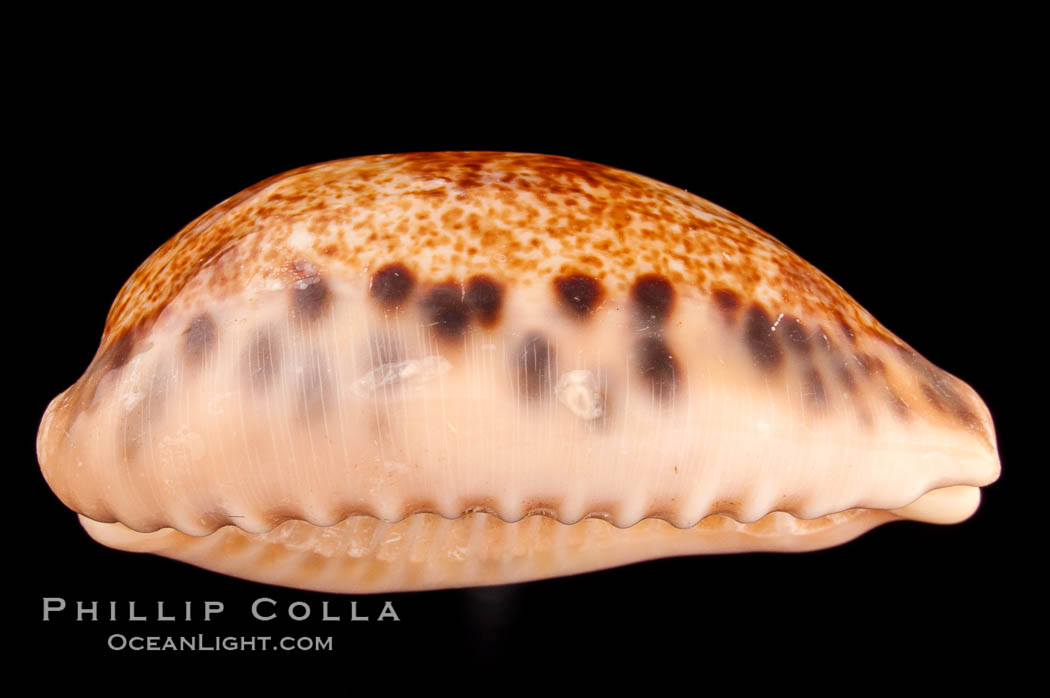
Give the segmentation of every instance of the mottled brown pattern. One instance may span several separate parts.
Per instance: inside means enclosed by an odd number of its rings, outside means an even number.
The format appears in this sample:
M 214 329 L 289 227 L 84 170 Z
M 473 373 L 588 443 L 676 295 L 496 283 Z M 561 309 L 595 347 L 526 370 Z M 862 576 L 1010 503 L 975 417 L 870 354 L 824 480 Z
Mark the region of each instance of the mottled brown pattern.
M 341 276 L 379 268 L 410 256 L 423 279 L 468 278 L 498 270 L 510 287 L 540 283 L 572 273 L 585 273 L 596 279 L 608 293 L 623 296 L 639 274 L 659 274 L 689 296 L 729 290 L 736 296 L 840 327 L 848 342 L 862 332 L 886 337 L 886 331 L 836 284 L 768 235 L 738 217 L 694 195 L 641 176 L 597 164 L 544 155 L 485 152 L 449 152 L 370 156 L 309 166 L 270 178 L 223 202 L 194 221 L 150 257 L 125 285 L 111 309 L 103 344 L 108 346 L 136 326 L 150 323 L 176 298 L 189 307 L 203 307 L 207 300 L 241 288 L 250 280 L 280 279 L 290 284 L 302 276 L 293 267 L 299 257 Z M 729 296 L 719 293 L 714 298 L 727 311 Z
M 133 328 L 144 322 L 149 323 L 174 299 L 190 280 L 243 238 L 258 229 L 251 218 L 258 210 L 253 204 L 260 193 L 275 184 L 325 166 L 313 165 L 269 178 L 227 199 L 195 219 L 156 251 L 139 267 L 124 285 L 113 304 L 107 319 L 103 345 L 120 340 Z

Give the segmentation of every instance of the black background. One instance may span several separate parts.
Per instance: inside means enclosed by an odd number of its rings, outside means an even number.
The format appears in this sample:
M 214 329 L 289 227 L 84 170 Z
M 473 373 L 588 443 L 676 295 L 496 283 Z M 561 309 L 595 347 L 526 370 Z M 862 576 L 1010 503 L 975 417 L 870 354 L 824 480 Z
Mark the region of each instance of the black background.
M 225 73 L 193 81 L 169 72 L 143 83 L 108 64 L 50 74 L 19 138 L 32 154 L 17 191 L 31 251 L 15 260 L 18 295 L 29 308 L 32 340 L 16 367 L 20 398 L 9 465 L 18 485 L 8 493 L 22 511 L 7 529 L 15 544 L 9 574 L 26 587 L 10 599 L 26 649 L 70 661 L 175 662 L 184 667 L 214 659 L 201 653 L 160 656 L 106 650 L 109 634 L 333 635 L 336 657 L 273 654 L 248 661 L 303 661 L 373 670 L 443 663 L 467 665 L 509 659 L 531 668 L 553 660 L 607 673 L 667 663 L 736 676 L 743 685 L 762 675 L 793 686 L 830 666 L 848 667 L 858 684 L 879 678 L 896 683 L 911 668 L 935 673 L 997 662 L 1015 621 L 1017 518 L 1010 496 L 1027 464 L 1018 462 L 1016 387 L 1009 330 L 1018 295 L 1010 206 L 997 197 L 1011 147 L 986 98 L 998 83 L 978 61 L 944 65 L 940 58 L 919 56 L 905 65 L 859 60 L 837 68 L 761 69 L 735 81 L 735 91 L 713 83 L 704 66 L 686 64 L 675 81 L 660 81 L 660 70 L 624 71 L 602 85 L 560 74 L 556 91 L 540 78 L 452 87 L 439 78 L 393 94 L 349 81 L 337 92 L 281 81 L 281 90 L 256 90 Z M 157 247 L 206 209 L 265 177 L 309 163 L 364 154 L 446 149 L 479 149 L 551 153 L 595 161 L 666 181 L 720 204 L 767 230 L 839 283 L 888 327 L 936 364 L 972 384 L 990 406 L 998 431 L 1004 472 L 972 519 L 956 526 L 892 523 L 838 548 L 805 554 L 756 554 L 667 559 L 573 577 L 505 587 L 357 597 L 359 609 L 374 618 L 382 600 L 392 600 L 401 622 L 349 623 L 349 598 L 257 585 L 157 557 L 114 551 L 92 542 L 41 478 L 33 450 L 37 424 L 49 400 L 80 377 L 98 346 L 109 304 L 132 271 Z M 153 616 L 157 600 L 180 609 L 185 601 L 223 601 L 227 610 L 213 623 L 130 623 L 41 621 L 42 598 L 90 601 L 132 601 Z M 314 619 L 300 623 L 252 621 L 249 604 L 260 597 L 311 603 Z M 317 621 L 324 599 L 345 618 L 339 623 Z M 522 680 L 546 680 L 526 667 Z

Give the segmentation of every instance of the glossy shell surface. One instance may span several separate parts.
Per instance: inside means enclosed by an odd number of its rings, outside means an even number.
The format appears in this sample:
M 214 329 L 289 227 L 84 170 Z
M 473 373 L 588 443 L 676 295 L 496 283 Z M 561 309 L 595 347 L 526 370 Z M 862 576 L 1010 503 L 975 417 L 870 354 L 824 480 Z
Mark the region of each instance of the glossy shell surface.
M 374 156 L 317 164 L 271 178 L 213 207 L 152 255 L 124 286 L 112 307 L 99 351 L 83 377 L 48 406 L 37 440 L 39 463 L 50 486 L 97 540 L 114 547 L 162 554 L 240 577 L 310 589 L 363 592 L 504 583 L 575 573 L 668 555 L 759 550 L 809 550 L 842 543 L 881 523 L 902 518 L 948 523 L 968 518 L 1000 469 L 988 409 L 970 387 L 929 363 L 875 320 L 836 284 L 763 231 L 704 199 L 645 177 L 587 162 L 533 154 L 454 152 Z

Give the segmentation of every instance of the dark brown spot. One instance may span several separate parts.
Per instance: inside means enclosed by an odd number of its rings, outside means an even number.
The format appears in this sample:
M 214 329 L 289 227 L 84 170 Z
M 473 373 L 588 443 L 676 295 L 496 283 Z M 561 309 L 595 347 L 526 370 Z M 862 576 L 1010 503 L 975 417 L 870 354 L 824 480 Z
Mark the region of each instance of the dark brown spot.
M 773 322 L 761 307 L 753 304 L 748 310 L 745 333 L 745 341 L 752 355 L 755 365 L 765 370 L 772 370 L 779 366 L 783 357 L 773 328 Z
M 810 403 L 816 407 L 823 409 L 826 406 L 827 398 L 823 380 L 818 370 L 814 367 L 810 367 L 806 372 L 804 377 L 805 385 L 805 396 Z
M 394 263 L 385 266 L 376 272 L 371 279 L 370 290 L 372 297 L 388 308 L 397 308 L 409 297 L 414 286 L 414 278 L 405 266 L 399 263 Z
M 217 336 L 217 329 L 214 321 L 208 313 L 203 313 L 195 318 L 183 333 L 183 350 L 188 365 L 193 366 L 200 365 L 215 347 Z
M 518 353 L 518 382 L 519 390 L 531 398 L 546 396 L 552 388 L 554 355 L 554 351 L 546 337 L 538 333 L 533 333 L 525 338 Z
M 808 355 L 811 350 L 811 345 L 809 337 L 804 326 L 800 320 L 791 316 L 785 316 L 782 320 L 780 327 L 786 339 L 787 346 L 803 356 Z
M 253 394 L 257 396 L 263 394 L 273 383 L 280 370 L 282 353 L 279 336 L 269 328 L 257 331 L 248 347 L 244 360 L 246 377 Z
M 581 274 L 573 275 L 556 279 L 554 283 L 557 294 L 564 308 L 571 314 L 578 318 L 586 317 L 595 309 L 602 299 L 603 291 L 598 281 L 589 276 Z
M 643 336 L 637 343 L 635 348 L 637 365 L 641 374 L 648 382 L 654 395 L 662 402 L 667 402 L 672 400 L 680 378 L 681 372 L 676 361 L 664 339 L 659 335 L 654 333 Z
M 661 276 L 654 274 L 640 276 L 635 282 L 631 290 L 632 301 L 636 311 L 643 321 L 654 323 L 658 325 L 664 322 L 669 315 L 674 304 L 675 294 L 673 287 L 669 281 Z
M 109 370 L 119 369 L 131 358 L 134 341 L 130 332 L 123 335 L 106 350 L 100 363 Z
M 489 326 L 495 323 L 498 319 L 502 304 L 504 291 L 502 285 L 487 276 L 475 276 L 468 281 L 466 289 L 465 301 L 471 312 L 483 326 Z
M 293 317 L 300 318 L 305 321 L 311 321 L 321 316 L 329 304 L 331 295 L 327 285 L 321 277 L 317 276 L 299 280 L 292 288 L 292 309 Z
M 714 300 L 719 309 L 726 317 L 728 321 L 733 321 L 741 304 L 739 296 L 731 290 L 725 289 L 718 289 L 713 292 Z
M 423 299 L 421 305 L 425 318 L 425 323 L 430 327 L 441 337 L 448 339 L 454 339 L 460 337 L 468 327 L 470 319 L 470 310 L 463 297 L 463 291 L 458 284 L 449 283 L 436 286 L 429 291 Z

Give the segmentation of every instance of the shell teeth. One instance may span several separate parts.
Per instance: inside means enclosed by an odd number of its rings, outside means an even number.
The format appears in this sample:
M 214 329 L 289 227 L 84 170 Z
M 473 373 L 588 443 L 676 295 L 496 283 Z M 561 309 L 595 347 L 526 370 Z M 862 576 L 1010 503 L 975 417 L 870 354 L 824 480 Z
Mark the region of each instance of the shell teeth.
M 351 517 L 331 527 L 320 528 L 301 521 L 288 521 L 264 534 L 253 534 L 227 526 L 209 537 L 193 537 L 168 529 L 144 534 L 132 532 L 121 524 L 99 524 L 82 517 L 81 522 L 93 538 L 114 548 L 161 554 L 214 570 L 264 582 L 339 593 L 356 593 L 513 582 L 578 572 L 669 555 L 779 549 L 808 550 L 843 542 L 895 517 L 885 512 L 853 510 L 806 522 L 776 511 L 751 524 L 740 523 L 724 516 L 710 516 L 690 529 L 678 529 L 659 519 L 648 519 L 622 530 L 594 517 L 568 527 L 540 514 L 506 524 L 487 514 L 475 513 L 451 520 L 423 513 L 392 524 L 367 517 Z

